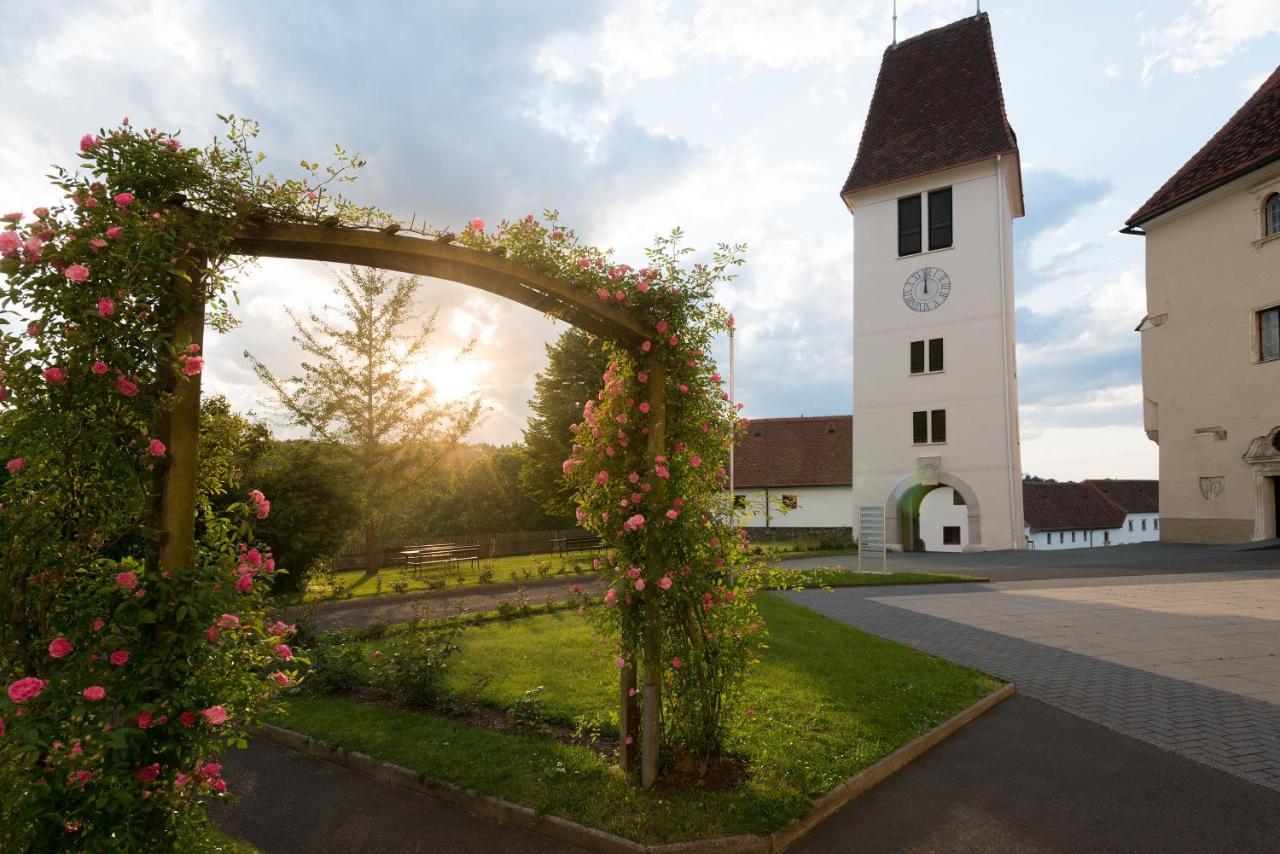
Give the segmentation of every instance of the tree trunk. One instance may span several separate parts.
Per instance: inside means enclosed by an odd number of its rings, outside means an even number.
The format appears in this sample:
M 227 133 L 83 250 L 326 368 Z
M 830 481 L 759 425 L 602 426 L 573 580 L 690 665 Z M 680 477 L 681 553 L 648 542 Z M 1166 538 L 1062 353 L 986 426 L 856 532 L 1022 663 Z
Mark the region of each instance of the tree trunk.
M 377 541 L 377 528 L 375 520 L 371 519 L 364 523 L 364 565 L 365 573 L 369 575 L 375 574 L 379 568 L 379 553 Z
M 653 786 L 658 771 L 661 733 L 661 681 L 663 669 L 661 647 L 661 629 L 654 589 L 649 589 L 644 598 L 643 658 L 644 672 L 641 772 L 642 786 L 647 789 Z M 649 368 L 649 393 L 650 413 L 648 443 L 648 461 L 651 467 L 656 465 L 655 457 L 665 453 L 666 413 L 666 366 L 657 358 L 652 358 Z M 660 562 L 660 550 L 653 533 L 647 531 L 648 547 L 648 568 L 651 572 Z M 663 479 L 657 478 L 652 496 L 648 500 L 653 508 L 665 506 L 666 487 Z

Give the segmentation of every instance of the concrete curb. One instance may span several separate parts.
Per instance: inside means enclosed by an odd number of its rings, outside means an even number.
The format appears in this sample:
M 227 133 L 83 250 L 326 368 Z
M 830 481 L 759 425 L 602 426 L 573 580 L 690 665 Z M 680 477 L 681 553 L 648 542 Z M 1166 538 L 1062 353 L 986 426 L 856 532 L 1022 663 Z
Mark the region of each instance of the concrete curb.
M 689 852 L 715 852 L 719 854 L 778 854 L 794 844 L 842 807 L 869 790 L 1015 693 L 1015 685 L 1009 683 L 843 782 L 816 800 L 810 814 L 767 836 L 741 835 L 663 844 L 645 845 L 555 816 L 540 815 L 531 808 L 473 792 L 456 784 L 428 778 L 412 769 L 375 759 L 363 753 L 341 749 L 295 731 L 267 724 L 255 728 L 253 734 L 276 744 L 368 775 L 383 782 L 420 793 L 465 808 L 473 814 L 496 823 L 524 828 L 552 839 L 600 854 L 685 854 Z

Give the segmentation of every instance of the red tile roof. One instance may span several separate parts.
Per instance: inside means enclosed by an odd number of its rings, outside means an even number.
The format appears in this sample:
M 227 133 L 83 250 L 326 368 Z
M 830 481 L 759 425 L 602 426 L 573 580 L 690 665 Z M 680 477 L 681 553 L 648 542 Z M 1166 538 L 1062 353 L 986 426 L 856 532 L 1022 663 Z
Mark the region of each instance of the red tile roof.
M 735 488 L 768 488 L 790 486 L 852 485 L 852 441 L 853 419 L 849 414 L 843 416 L 754 419 L 749 422 L 745 435 L 740 437 L 735 447 Z
M 1126 511 L 1089 484 L 1072 482 L 1060 483 L 1023 482 L 1024 521 L 1033 533 L 1042 531 L 1108 529 L 1118 528 L 1124 523 Z
M 1113 502 L 1129 513 L 1156 513 L 1159 509 L 1158 481 L 1152 480 L 1089 479 L 1084 482 L 1099 491 Z
M 1128 226 L 1139 225 L 1256 169 L 1280 158 L 1280 67 L 1279 66 L 1236 114 L 1141 207 L 1127 221 Z
M 988 16 L 984 13 L 918 35 L 886 48 L 856 158 L 841 195 L 1017 151 L 1016 137 L 1007 119 Z

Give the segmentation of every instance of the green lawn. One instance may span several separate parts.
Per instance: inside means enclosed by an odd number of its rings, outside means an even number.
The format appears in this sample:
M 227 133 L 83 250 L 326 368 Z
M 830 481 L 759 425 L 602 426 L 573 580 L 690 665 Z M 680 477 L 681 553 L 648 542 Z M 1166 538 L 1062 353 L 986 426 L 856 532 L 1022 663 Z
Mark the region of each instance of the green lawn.
M 917 584 L 978 582 L 987 581 L 986 578 L 954 574 L 934 573 L 896 572 L 881 573 L 856 571 L 830 567 L 790 570 L 783 564 L 763 577 L 762 585 L 772 588 L 823 587 L 878 586 Z
M 659 842 L 748 832 L 767 833 L 806 813 L 813 798 L 997 688 L 996 679 L 834 622 L 768 594 L 758 601 L 769 626 L 768 648 L 749 675 L 745 700 L 754 717 L 740 716 L 732 725 L 728 749 L 749 762 L 750 778 L 731 791 L 717 793 L 694 789 L 643 793 L 622 778 L 591 750 L 533 736 L 510 735 L 469 727 L 427 714 L 333 697 L 298 696 L 291 699 L 281 724 L 341 747 L 358 750 L 438 778 L 644 842 Z M 545 714 L 558 719 L 603 720 L 615 711 L 617 676 L 606 650 L 591 638 L 586 622 L 572 611 L 474 627 L 461 637 L 462 650 L 450 663 L 447 688 L 472 695 L 483 704 L 505 709 L 529 690 L 541 686 Z

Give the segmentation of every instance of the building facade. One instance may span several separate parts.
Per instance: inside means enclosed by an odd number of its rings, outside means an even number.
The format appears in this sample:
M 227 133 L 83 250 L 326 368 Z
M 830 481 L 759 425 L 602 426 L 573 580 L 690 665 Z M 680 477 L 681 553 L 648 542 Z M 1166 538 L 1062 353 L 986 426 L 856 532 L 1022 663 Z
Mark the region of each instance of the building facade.
M 1280 71 L 1279 67 L 1239 112 L 1128 220 L 1125 233 L 1146 235 L 1146 316 L 1140 324 L 1146 435 L 1159 445 L 1161 539 L 1178 542 L 1232 543 L 1280 537 Z
M 953 539 L 952 523 L 925 530 L 922 506 L 948 507 L 947 518 L 963 516 L 959 547 L 968 550 L 1020 548 L 1024 546 L 1016 378 L 1013 286 L 1012 219 L 1024 214 L 1017 139 L 1006 118 L 989 21 L 982 13 L 886 48 L 856 159 L 840 195 L 854 218 L 854 494 L 854 507 L 884 507 L 888 548 L 914 550 Z M 949 486 L 950 499 L 930 495 Z
M 1079 483 L 1033 482 L 1024 483 L 1024 512 L 1027 549 L 1054 550 L 1115 546 L 1159 540 L 1158 481 L 1120 480 L 1087 480 Z
M 752 419 L 745 432 L 736 442 L 734 460 L 734 500 L 740 524 L 747 528 L 755 540 L 806 537 L 847 540 L 852 537 L 853 500 L 852 493 L 852 417 L 846 416 Z

